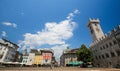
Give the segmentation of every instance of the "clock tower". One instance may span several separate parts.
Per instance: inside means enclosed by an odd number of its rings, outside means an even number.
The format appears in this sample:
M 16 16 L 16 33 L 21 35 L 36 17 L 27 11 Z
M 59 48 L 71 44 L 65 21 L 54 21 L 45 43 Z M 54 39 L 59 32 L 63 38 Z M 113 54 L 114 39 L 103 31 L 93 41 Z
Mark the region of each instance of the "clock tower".
M 93 42 L 101 40 L 105 37 L 103 32 L 101 28 L 99 19 L 91 19 L 90 17 L 87 27 L 89 28 L 91 36 L 92 36 L 92 40 Z

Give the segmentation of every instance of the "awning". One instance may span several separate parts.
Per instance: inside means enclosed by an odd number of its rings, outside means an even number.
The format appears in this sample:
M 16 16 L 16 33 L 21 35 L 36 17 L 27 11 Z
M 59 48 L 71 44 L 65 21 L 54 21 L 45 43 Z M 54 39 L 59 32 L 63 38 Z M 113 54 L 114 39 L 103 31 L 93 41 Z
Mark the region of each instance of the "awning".
M 73 62 L 73 64 L 74 66 L 79 65 L 81 64 L 78 62 Z
M 21 64 L 18 62 L 2 62 L 0 63 L 7 64 Z
M 69 62 L 68 65 L 73 65 L 74 66 L 83 64 L 83 61 L 79 61 L 81 62 Z
M 73 65 L 73 62 L 69 62 L 68 65 Z
M 85 62 L 81 61 L 80 60 L 79 64 L 83 64 Z

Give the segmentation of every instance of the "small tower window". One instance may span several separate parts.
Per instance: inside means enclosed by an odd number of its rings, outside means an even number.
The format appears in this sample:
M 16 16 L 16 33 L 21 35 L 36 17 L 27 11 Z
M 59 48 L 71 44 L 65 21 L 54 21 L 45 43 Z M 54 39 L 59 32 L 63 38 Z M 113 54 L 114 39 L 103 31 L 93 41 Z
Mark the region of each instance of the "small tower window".
M 93 30 L 91 28 L 91 34 L 93 34 Z
M 91 25 L 90 27 L 90 31 L 92 29 Z
M 97 23 L 95 23 L 95 26 L 97 26 Z

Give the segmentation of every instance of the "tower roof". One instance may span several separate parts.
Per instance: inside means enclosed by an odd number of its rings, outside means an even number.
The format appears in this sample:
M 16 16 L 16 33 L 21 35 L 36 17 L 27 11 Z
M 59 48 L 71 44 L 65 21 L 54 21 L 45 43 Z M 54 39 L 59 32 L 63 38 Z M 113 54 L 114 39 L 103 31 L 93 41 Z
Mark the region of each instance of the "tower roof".
M 90 24 L 93 23 L 99 23 L 100 21 L 97 17 L 97 19 L 92 18 L 94 19 L 90 18 L 89 17 L 89 21 L 87 25 L 89 27 Z

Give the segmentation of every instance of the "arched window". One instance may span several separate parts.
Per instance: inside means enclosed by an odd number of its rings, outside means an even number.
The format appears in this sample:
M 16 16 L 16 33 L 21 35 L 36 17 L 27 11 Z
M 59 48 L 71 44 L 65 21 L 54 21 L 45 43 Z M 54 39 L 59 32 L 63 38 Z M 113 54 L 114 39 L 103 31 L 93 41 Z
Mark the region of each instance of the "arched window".
M 109 54 L 108 53 L 105 54 L 107 59 L 108 57 L 109 59 Z
M 120 51 L 116 50 L 117 55 L 120 56 Z
M 111 57 L 115 57 L 115 56 L 114 52 L 111 52 Z

